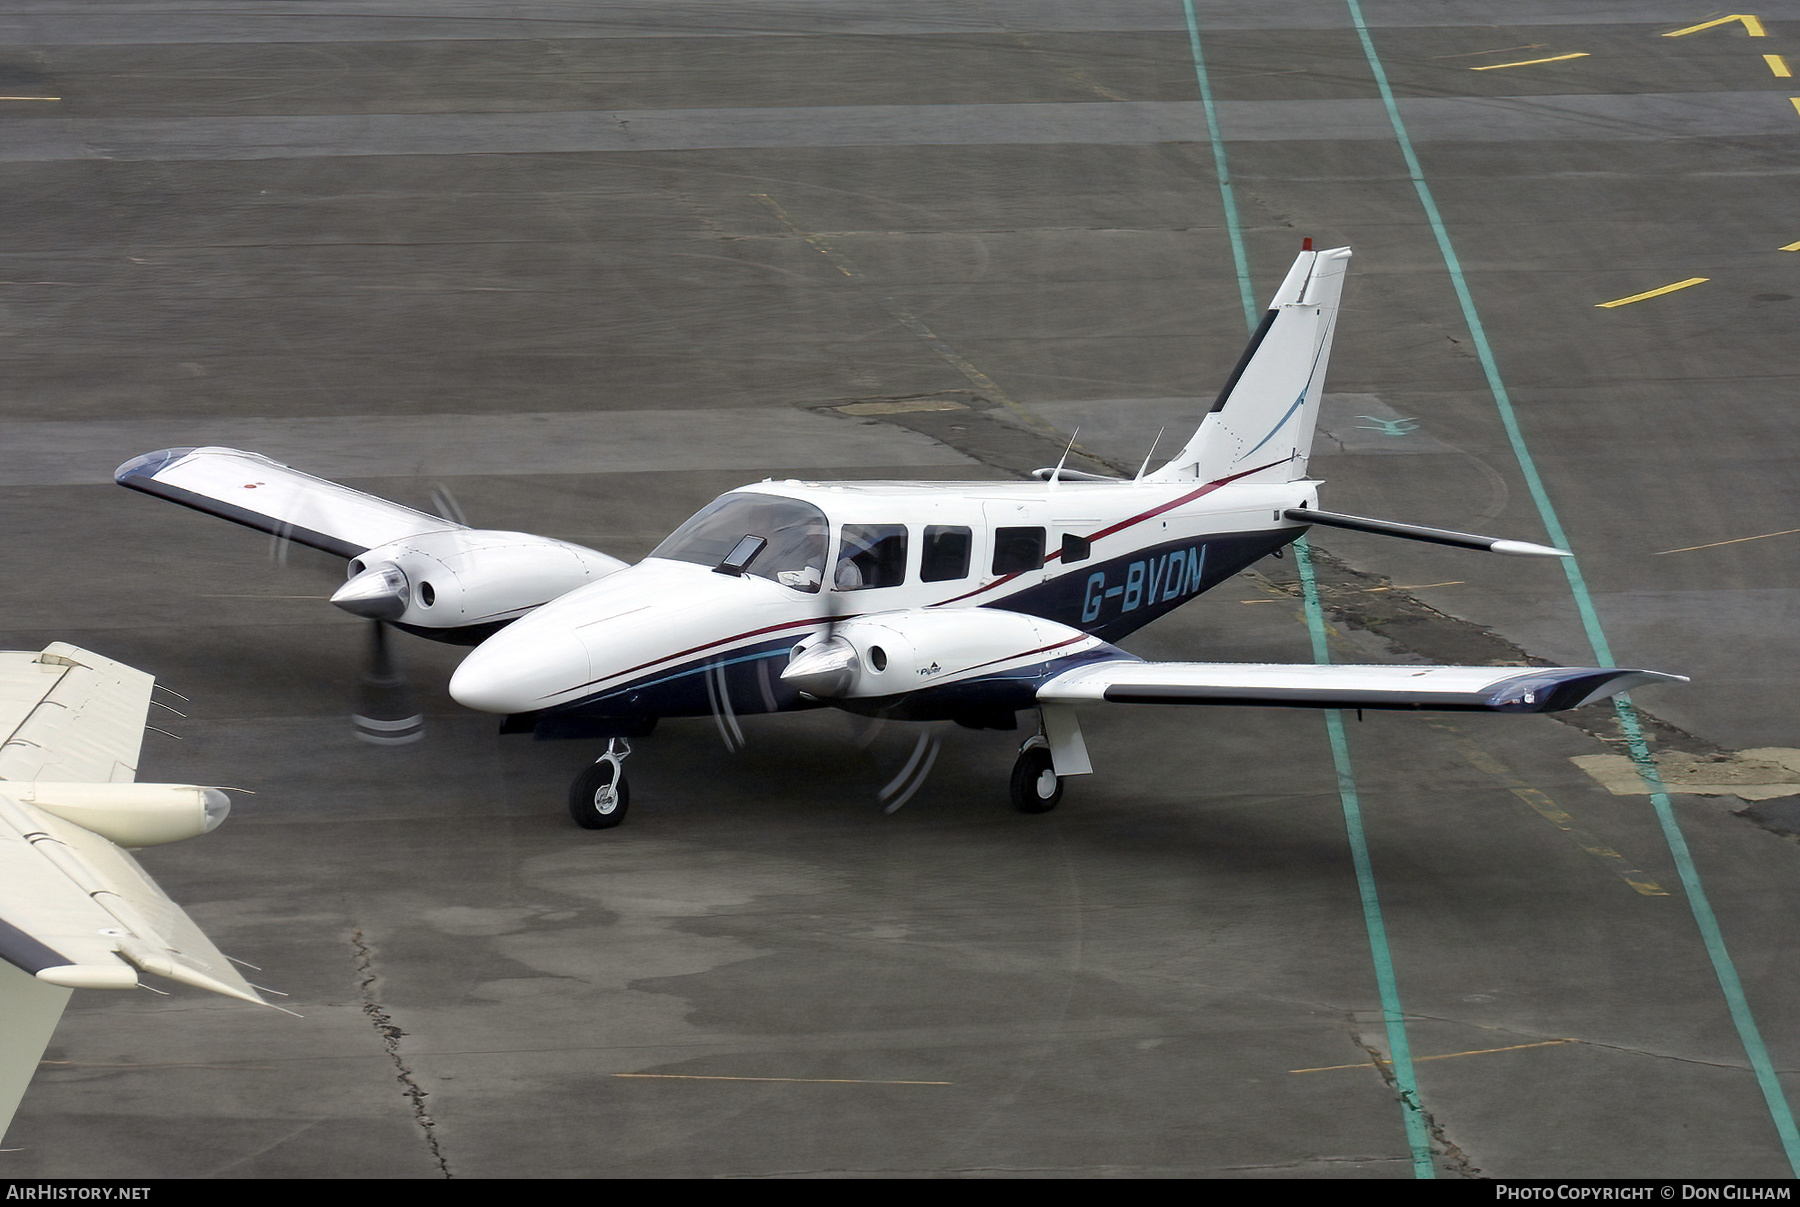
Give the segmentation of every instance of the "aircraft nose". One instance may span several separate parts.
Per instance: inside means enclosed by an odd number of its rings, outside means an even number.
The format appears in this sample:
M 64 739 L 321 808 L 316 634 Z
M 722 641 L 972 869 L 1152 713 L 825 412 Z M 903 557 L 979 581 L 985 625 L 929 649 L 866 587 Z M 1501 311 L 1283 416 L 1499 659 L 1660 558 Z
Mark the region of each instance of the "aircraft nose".
M 592 678 L 588 650 L 572 630 L 559 626 L 529 625 L 530 617 L 512 624 L 474 649 L 453 674 L 449 686 L 450 695 L 460 704 L 479 711 L 506 714 L 531 712 L 557 703 Z

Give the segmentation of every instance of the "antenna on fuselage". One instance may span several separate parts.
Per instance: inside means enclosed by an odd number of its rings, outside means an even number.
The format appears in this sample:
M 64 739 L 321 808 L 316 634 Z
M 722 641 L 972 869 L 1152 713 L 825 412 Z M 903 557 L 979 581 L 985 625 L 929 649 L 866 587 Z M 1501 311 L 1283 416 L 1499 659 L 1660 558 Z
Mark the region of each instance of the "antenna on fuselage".
M 1049 480 L 1047 492 L 1054 491 L 1061 477 L 1067 458 L 1072 450 L 1079 431 L 1078 426 L 1072 432 L 1065 450 Z
M 1133 482 L 1141 482 L 1153 457 L 1162 436 L 1166 431 L 1166 426 L 1160 428 Z

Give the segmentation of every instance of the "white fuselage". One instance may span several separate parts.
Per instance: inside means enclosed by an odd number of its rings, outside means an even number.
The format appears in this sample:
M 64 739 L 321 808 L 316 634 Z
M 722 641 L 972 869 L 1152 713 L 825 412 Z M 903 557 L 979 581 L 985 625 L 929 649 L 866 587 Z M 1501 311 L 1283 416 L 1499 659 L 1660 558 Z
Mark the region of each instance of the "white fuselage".
M 1058 482 L 997 483 L 768 481 L 731 493 L 694 517 L 644 561 L 568 593 L 509 625 L 475 649 L 452 678 L 451 694 L 466 706 L 506 715 L 575 710 L 613 717 L 691 715 L 717 710 L 719 691 L 728 691 L 737 711 L 775 711 L 805 704 L 778 684 L 788 651 L 828 625 L 856 617 L 911 610 L 992 607 L 1050 620 L 1108 640 L 1124 635 L 1299 536 L 1305 527 L 1282 517 L 1283 509 L 1315 503 L 1316 481 L 1284 483 Z M 738 574 L 716 568 L 741 537 L 759 532 L 772 542 Z

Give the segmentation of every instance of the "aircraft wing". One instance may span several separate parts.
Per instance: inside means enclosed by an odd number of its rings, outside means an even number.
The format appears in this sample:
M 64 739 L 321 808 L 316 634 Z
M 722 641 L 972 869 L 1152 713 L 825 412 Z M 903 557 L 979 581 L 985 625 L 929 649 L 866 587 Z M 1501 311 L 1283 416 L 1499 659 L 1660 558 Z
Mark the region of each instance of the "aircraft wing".
M 1086 664 L 1050 677 L 1036 690 L 1039 702 L 1074 704 L 1096 702 L 1148 704 L 1235 705 L 1452 711 L 1547 712 L 1577 707 L 1649 683 L 1686 682 L 1685 677 L 1650 671 L 1613 668 L 1191 663 L 1163 663 L 1123 659 Z
M 103 837 L 21 800 L 0 783 L 0 959 L 44 982 L 69 988 L 129 988 L 137 985 L 137 971 L 151 972 L 189 985 L 260 1004 L 262 999 L 179 906 L 175 904 L 128 853 Z
M 466 526 L 297 471 L 260 454 L 220 447 L 166 449 L 136 457 L 114 471 L 118 484 L 348 559 L 377 546 L 427 533 L 462 529 Z
M 53 643 L 40 653 L 0 651 L 0 823 L 0 958 L 39 978 L 71 987 L 135 985 L 133 967 L 234 997 L 262 1001 L 185 913 L 171 901 L 132 857 L 104 836 L 35 805 L 37 783 L 132 783 L 154 680 L 149 674 L 66 643 Z
M 0 1021 L 0 1135 L 5 1131 L 73 988 L 135 988 L 140 970 L 242 1000 L 265 1004 L 254 988 L 127 852 L 99 834 L 31 803 L 57 794 L 49 786 L 75 784 L 84 788 L 133 783 L 154 678 L 143 672 L 63 642 L 39 652 L 0 652 Z
M 0 781 L 131 782 L 134 778 L 154 678 L 123 664 L 64 643 L 53 643 L 42 652 L 0 651 Z

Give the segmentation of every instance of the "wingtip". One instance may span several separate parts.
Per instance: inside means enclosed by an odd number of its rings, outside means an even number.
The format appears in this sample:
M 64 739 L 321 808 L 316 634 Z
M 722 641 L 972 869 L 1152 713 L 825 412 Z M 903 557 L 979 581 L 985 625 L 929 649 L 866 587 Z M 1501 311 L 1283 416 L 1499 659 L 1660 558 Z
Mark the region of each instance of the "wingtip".
M 154 478 L 156 474 L 173 462 L 195 451 L 194 447 L 173 447 L 147 453 L 133 458 L 120 465 L 114 472 L 115 482 L 122 485 L 130 485 L 129 478 Z

